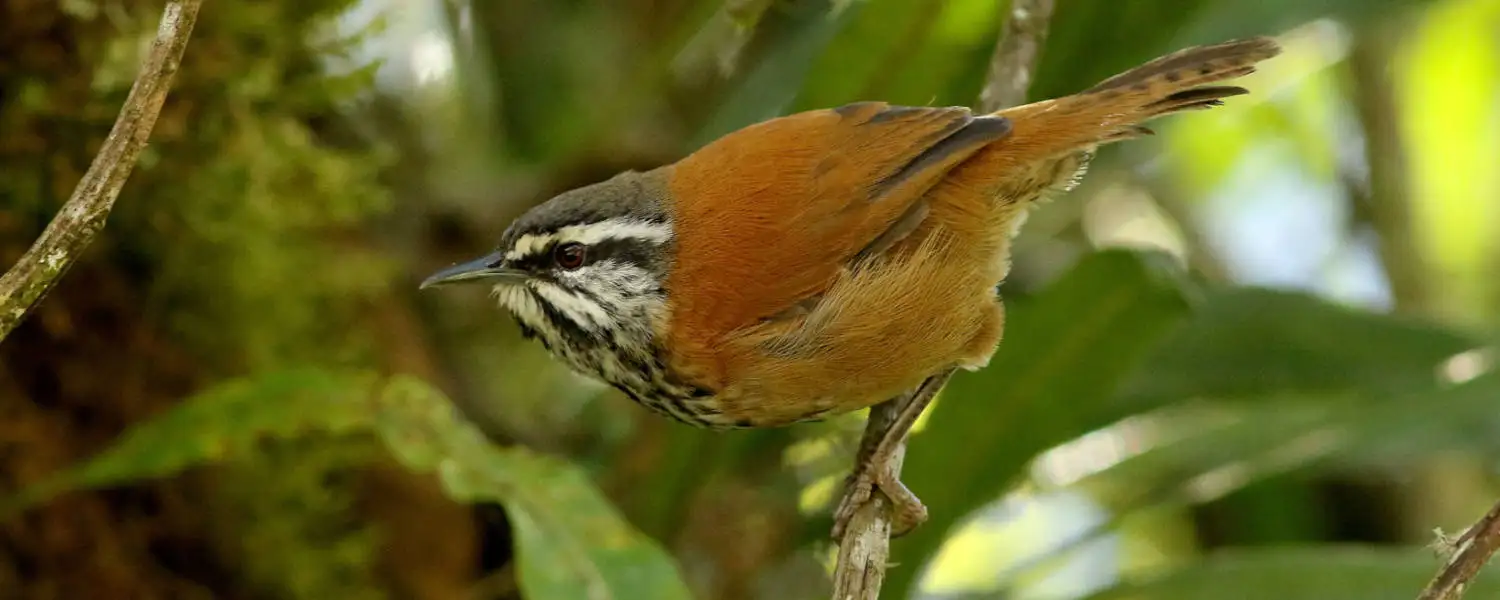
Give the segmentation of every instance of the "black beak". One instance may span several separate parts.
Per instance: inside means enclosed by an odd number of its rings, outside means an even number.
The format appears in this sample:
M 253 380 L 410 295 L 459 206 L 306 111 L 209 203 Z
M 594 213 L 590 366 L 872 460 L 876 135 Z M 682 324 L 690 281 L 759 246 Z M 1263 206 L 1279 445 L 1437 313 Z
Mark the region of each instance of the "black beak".
M 426 279 L 420 284 L 419 289 L 424 289 L 435 286 L 486 280 L 506 280 L 517 282 L 525 279 L 529 276 L 525 271 L 504 266 L 504 255 L 500 251 L 477 259 L 455 265 L 437 272 Z

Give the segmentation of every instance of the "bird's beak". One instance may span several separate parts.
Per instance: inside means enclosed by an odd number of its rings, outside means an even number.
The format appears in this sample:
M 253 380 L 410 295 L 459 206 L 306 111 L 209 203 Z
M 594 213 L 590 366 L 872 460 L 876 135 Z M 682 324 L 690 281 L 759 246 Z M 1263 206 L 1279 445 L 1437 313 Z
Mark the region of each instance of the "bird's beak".
M 502 252 L 496 252 L 478 259 L 455 265 L 437 272 L 426 279 L 420 284 L 419 289 L 424 289 L 435 286 L 486 280 L 493 280 L 518 282 L 529 277 L 525 271 L 503 266 L 505 261 Z

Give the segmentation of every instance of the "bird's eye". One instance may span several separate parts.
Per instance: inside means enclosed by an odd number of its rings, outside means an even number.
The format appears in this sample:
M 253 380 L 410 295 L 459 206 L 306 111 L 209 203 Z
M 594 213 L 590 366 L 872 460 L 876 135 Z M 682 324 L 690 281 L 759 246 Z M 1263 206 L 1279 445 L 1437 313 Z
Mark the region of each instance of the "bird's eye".
M 558 245 L 554 250 L 553 255 L 555 263 L 562 268 L 570 270 L 579 268 L 584 264 L 586 256 L 586 250 L 583 244 L 571 242 Z

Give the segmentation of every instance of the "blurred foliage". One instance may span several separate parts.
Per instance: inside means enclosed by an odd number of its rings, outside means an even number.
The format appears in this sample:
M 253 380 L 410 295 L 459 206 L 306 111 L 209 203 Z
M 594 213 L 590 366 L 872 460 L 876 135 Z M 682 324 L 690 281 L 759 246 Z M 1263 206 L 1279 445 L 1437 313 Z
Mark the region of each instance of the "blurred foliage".
M 1432 575 L 1431 558 L 1413 551 L 1331 546 L 1317 549 L 1272 549 L 1227 551 L 1206 557 L 1200 564 L 1155 575 L 1141 582 L 1123 585 L 1118 589 L 1088 596 L 1087 600 L 1177 600 L 1222 597 L 1226 589 L 1236 590 L 1233 597 L 1245 600 L 1308 600 L 1334 598 L 1359 598 L 1365 600 L 1407 600 L 1413 597 L 1411 590 L 1419 590 Z M 1481 598 L 1500 595 L 1500 574 L 1482 572 L 1466 592 L 1470 597 Z
M 0 524 L 0 587 L 24 597 L 429 598 L 827 598 L 827 514 L 861 425 L 859 414 L 780 430 L 710 433 L 670 424 L 565 370 L 509 327 L 482 292 L 415 295 L 413 284 L 432 269 L 484 251 L 512 217 L 550 195 L 627 169 L 661 165 L 728 131 L 775 115 L 863 99 L 950 106 L 974 101 L 1008 5 L 987 0 L 438 0 L 415 3 L 327 1 L 208 4 L 149 149 L 91 254 L 0 348 L 0 494 L 21 502 Z M 1060 1 L 1030 97 L 1056 97 L 1182 45 L 1253 34 L 1277 34 L 1288 52 L 1243 82 L 1253 93 L 1216 110 L 1160 122 L 1158 138 L 1107 148 L 1080 190 L 1035 212 L 1016 245 L 1005 337 L 989 368 L 957 377 L 923 421 L 910 446 L 905 479 L 929 506 L 933 520 L 895 545 L 887 597 L 1236 598 L 1412 598 L 1439 562 L 1417 548 L 1434 527 L 1458 529 L 1496 497 L 1495 330 L 1500 295 L 1497 188 L 1500 2 L 1493 0 Z M 0 254 L 13 261 L 71 191 L 122 102 L 161 2 L 6 0 L 0 7 Z M 1373 47 L 1384 64 L 1362 69 L 1349 55 Z M 1499 584 L 1487 573 L 1473 597 Z
M 643 593 L 666 600 L 689 597 L 669 559 L 655 545 L 625 525 L 574 466 L 521 449 L 499 450 L 488 443 L 480 432 L 456 416 L 447 397 L 415 378 L 403 377 L 383 381 L 369 375 L 303 370 L 268 373 L 253 379 L 226 382 L 137 427 L 102 455 L 39 483 L 6 506 L 13 512 L 73 489 L 116 485 L 144 478 L 165 476 L 202 463 L 241 460 L 261 452 L 266 441 L 320 435 L 377 434 L 388 450 L 412 471 L 437 474 L 447 494 L 460 502 L 504 501 L 519 532 L 520 587 L 528 597 L 591 599 L 633 597 Z M 334 575 L 304 568 L 290 568 L 292 577 Z M 295 589 L 277 592 L 300 596 L 317 590 Z M 329 548 L 330 552 L 359 551 L 357 547 Z M 258 548 L 275 556 L 276 548 Z M 273 526 L 277 515 L 265 515 Z
M 151 142 L 84 266 L 74 271 L 37 314 L 32 326 L 6 340 L 5 401 L 16 431 L 38 430 L 37 438 L 9 439 L 7 489 L 96 449 L 120 428 L 176 401 L 185 391 L 218 377 L 279 366 L 370 362 L 374 332 L 360 326 L 362 307 L 386 286 L 385 259 L 358 247 L 358 225 L 389 205 L 390 196 L 376 179 L 386 160 L 376 145 L 352 140 L 331 118 L 372 84 L 372 65 L 331 76 L 324 62 L 348 54 L 360 38 L 327 36 L 329 20 L 354 4 L 342 0 L 299 3 L 229 3 L 204 10 Z M 357 487 L 348 470 L 369 461 L 345 440 L 329 440 L 317 445 L 270 446 L 202 479 L 162 487 L 93 527 L 80 523 L 76 507 L 35 514 L 5 535 L 39 566 L 29 576 L 28 595 L 52 589 L 117 596 L 157 596 L 182 587 L 200 592 L 224 585 L 213 581 L 219 560 L 264 594 L 311 598 L 380 596 L 369 522 L 352 516 Z M 11 261 L 34 238 L 80 177 L 119 109 L 161 12 L 160 2 L 11 2 L 3 7 L 0 124 L 0 255 Z M 120 540 L 117 550 L 94 550 L 96 569 L 79 570 L 72 535 Z M 129 524 L 138 509 L 157 523 L 145 528 Z

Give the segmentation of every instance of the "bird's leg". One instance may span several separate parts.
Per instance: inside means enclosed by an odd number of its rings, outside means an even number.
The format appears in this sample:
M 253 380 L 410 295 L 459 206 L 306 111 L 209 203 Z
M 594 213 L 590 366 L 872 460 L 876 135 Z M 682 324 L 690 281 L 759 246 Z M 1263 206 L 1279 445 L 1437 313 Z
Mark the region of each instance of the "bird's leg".
M 872 407 L 856 456 L 854 470 L 847 483 L 844 495 L 834 514 L 833 538 L 840 539 L 853 514 L 869 500 L 876 486 L 892 503 L 892 536 L 904 535 L 926 520 L 928 511 L 921 502 L 900 480 L 899 470 L 892 460 L 896 450 L 918 418 L 953 374 L 953 369 L 947 369 L 926 379 L 916 390 Z

